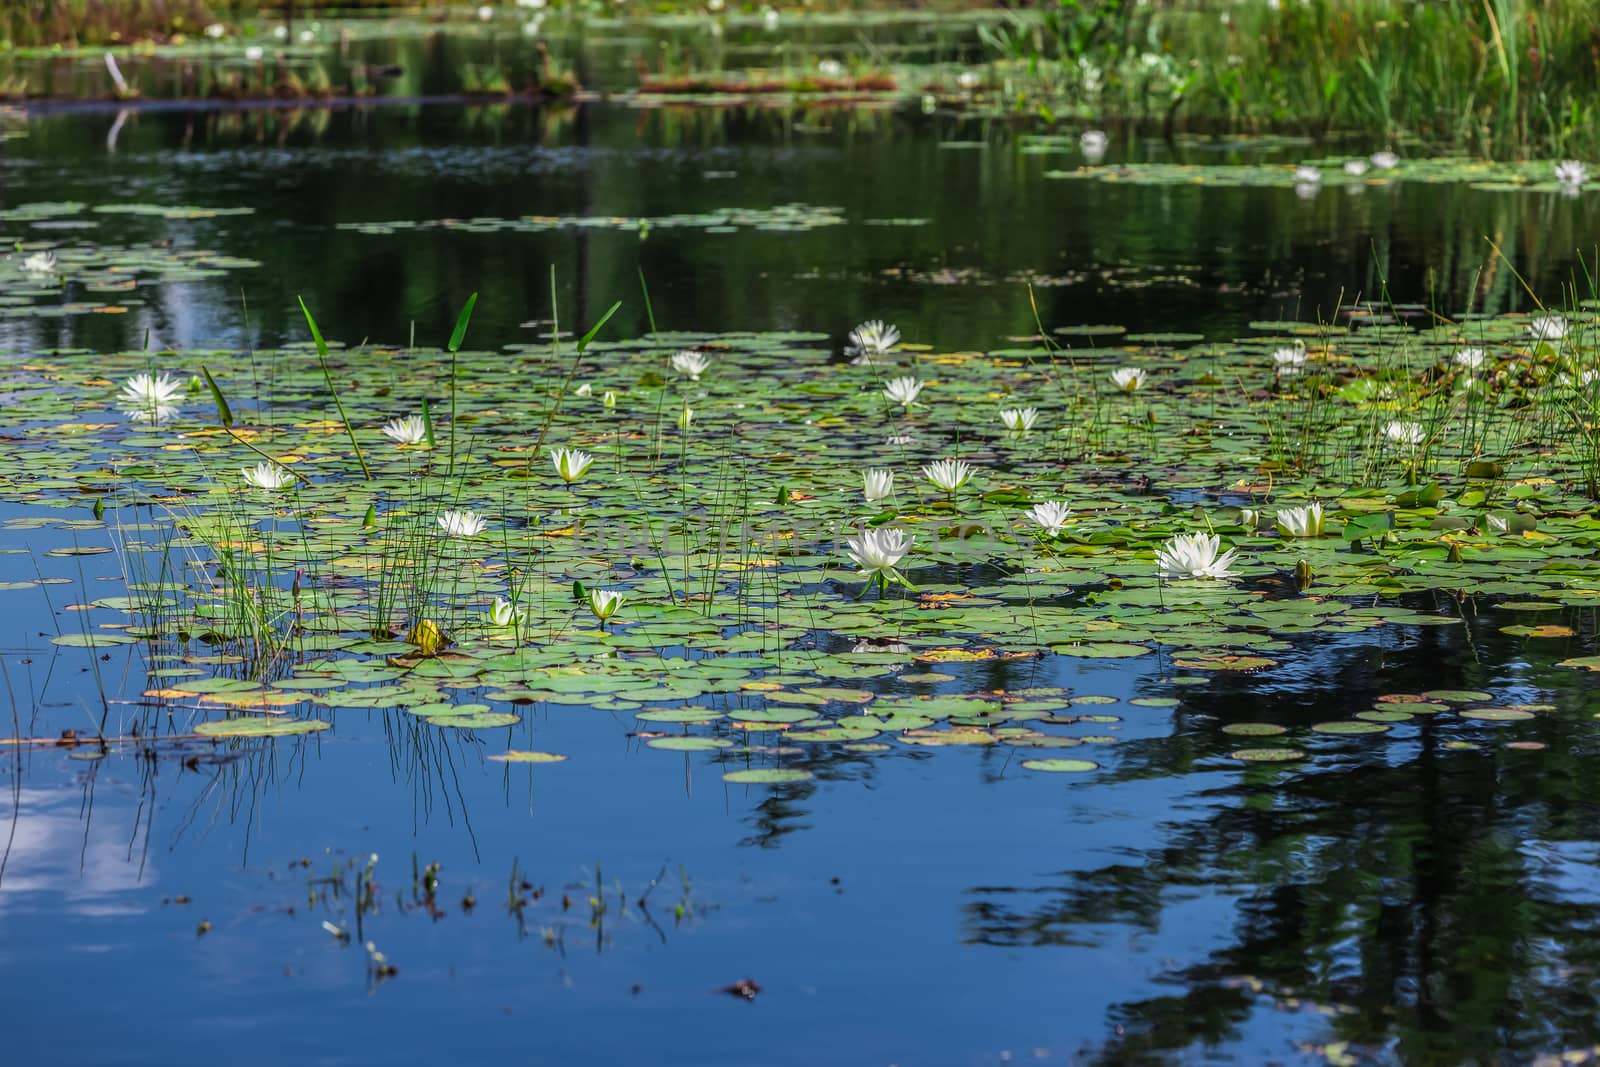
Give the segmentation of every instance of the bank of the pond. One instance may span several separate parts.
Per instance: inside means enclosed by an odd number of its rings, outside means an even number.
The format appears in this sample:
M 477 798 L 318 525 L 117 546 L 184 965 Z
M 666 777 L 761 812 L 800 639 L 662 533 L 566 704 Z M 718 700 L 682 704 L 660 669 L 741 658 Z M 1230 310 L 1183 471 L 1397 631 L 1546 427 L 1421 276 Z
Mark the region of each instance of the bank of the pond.
M 1451 151 L 1499 159 L 1600 156 L 1600 121 L 1590 103 L 1600 66 L 1591 43 L 1600 29 L 1600 8 L 1588 3 L 1373 0 L 1303 3 L 1250 0 L 1236 4 L 1043 4 L 1015 9 L 947 6 L 907 11 L 888 5 L 841 11 L 724 5 L 672 9 L 526 5 L 371 11 L 365 16 L 275 20 L 276 8 L 240 12 L 234 21 L 210 23 L 197 36 L 126 50 L 131 34 L 100 42 L 91 34 L 75 39 L 90 51 L 65 54 L 21 47 L 0 54 L 0 94 L 10 98 L 144 95 L 235 98 L 453 94 L 562 96 L 582 86 L 607 92 L 642 90 L 691 100 L 787 104 L 812 94 L 890 95 L 906 106 L 1029 117 L 1043 123 L 1147 124 L 1166 131 L 1287 132 L 1319 139 L 1355 135 L 1417 152 Z M 130 70 L 124 84 L 101 68 L 101 44 L 112 44 Z

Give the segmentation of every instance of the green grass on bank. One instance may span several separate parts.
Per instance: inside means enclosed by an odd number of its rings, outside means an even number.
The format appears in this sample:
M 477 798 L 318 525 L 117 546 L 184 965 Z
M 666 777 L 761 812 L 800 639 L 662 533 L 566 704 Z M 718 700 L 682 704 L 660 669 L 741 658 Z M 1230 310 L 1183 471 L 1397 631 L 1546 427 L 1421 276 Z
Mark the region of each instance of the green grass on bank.
M 1600 158 L 1600 0 L 1033 0 L 973 24 L 984 47 L 970 58 L 993 64 L 983 107 L 1007 111 L 1035 111 L 1057 119 L 1163 124 L 1172 129 L 1294 132 L 1318 137 L 1351 132 L 1394 144 L 1497 158 Z M 40 5 L 0 2 L 0 40 L 17 49 L 55 44 L 85 47 L 257 34 L 269 22 L 381 5 L 367 0 L 45 0 Z M 484 6 L 537 23 L 543 13 L 557 9 L 577 18 L 703 12 L 707 26 L 767 10 L 767 0 L 494 0 Z M 785 12 L 905 10 L 912 5 L 881 0 L 769 0 Z M 430 22 L 475 21 L 477 3 L 423 3 L 386 9 Z M 930 0 L 917 8 L 973 9 L 970 0 Z
M 993 53 L 1017 65 L 1022 97 L 1051 109 L 1063 101 L 1071 112 L 1087 116 L 1242 129 L 1293 129 L 1314 135 L 1352 131 L 1496 157 L 1594 155 L 1600 148 L 1597 90 L 1600 85 L 1600 0 L 1246 0 L 1236 3 L 1140 3 L 1118 0 L 1043 0 L 1007 28 L 982 31 Z

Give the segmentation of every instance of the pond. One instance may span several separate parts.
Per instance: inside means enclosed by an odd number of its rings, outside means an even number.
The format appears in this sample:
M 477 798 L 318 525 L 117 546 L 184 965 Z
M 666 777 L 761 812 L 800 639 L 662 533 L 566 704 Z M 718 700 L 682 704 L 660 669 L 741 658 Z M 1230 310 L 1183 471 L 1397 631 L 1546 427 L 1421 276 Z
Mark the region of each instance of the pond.
M 949 110 L 415 102 L 324 107 L 83 106 L 11 114 L 3 130 L 5 476 L 0 516 L 0 655 L 15 741 L 0 749 L 0 929 L 15 982 L 4 1013 L 19 1062 L 325 1061 L 415 1063 L 439 1058 L 695 1064 L 1528 1061 L 1600 1043 L 1596 628 L 1600 390 L 1589 286 L 1597 193 L 1556 187 L 1547 168 L 1407 159 L 1351 177 L 1339 165 L 1382 146 L 1112 134 L 1103 159 L 1088 162 L 1078 136 Z

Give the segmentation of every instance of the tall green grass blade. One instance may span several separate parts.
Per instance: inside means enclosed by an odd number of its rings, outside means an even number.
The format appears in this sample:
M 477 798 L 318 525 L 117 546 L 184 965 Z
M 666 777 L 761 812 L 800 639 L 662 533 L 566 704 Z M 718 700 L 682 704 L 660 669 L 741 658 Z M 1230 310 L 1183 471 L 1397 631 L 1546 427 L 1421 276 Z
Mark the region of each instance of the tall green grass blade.
M 580 355 L 597 334 L 622 306 L 622 302 L 620 300 L 613 303 L 597 322 L 589 329 L 577 343 L 577 351 Z
M 217 409 L 218 418 L 222 428 L 230 428 L 235 421 L 228 401 L 220 388 L 207 368 L 203 364 L 200 368 L 201 374 L 210 392 Z
M 457 410 L 457 354 L 466 332 L 478 296 L 477 292 L 473 292 L 459 314 L 447 348 L 451 355 L 450 404 L 450 443 L 447 473 L 453 475 L 456 450 Z M 433 436 L 430 427 L 428 435 L 430 448 L 433 444 Z
M 653 340 L 658 331 L 654 317 L 645 276 L 641 267 L 638 272 L 647 318 Z
M 345 411 L 337 389 L 334 384 L 327 360 L 328 347 L 310 311 L 302 297 L 297 297 L 315 344 L 327 387 L 335 403 L 338 413 L 365 479 L 371 481 L 372 475 Z
M 454 353 L 458 351 L 464 339 L 478 296 L 478 292 L 473 292 L 460 312 L 447 347 L 448 351 Z

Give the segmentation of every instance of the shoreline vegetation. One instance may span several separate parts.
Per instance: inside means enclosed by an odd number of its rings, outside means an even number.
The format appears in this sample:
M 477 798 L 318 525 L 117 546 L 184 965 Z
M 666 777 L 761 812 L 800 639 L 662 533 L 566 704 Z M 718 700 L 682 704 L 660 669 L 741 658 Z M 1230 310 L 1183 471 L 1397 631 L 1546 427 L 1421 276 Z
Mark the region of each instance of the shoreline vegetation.
M 0 99 L 313 99 L 382 96 L 401 68 L 351 57 L 351 14 L 381 15 L 409 34 L 486 34 L 493 57 L 456 51 L 449 92 L 467 97 L 571 97 L 584 87 L 569 66 L 582 70 L 585 36 L 603 40 L 605 27 L 651 21 L 714 43 L 633 57 L 635 85 L 616 92 L 681 100 L 782 102 L 846 97 L 897 101 L 908 109 L 957 109 L 1051 126 L 1088 122 L 1173 132 L 1290 133 L 1322 141 L 1353 136 L 1419 150 L 1511 159 L 1600 156 L 1600 3 L 1535 0 L 1252 0 L 1218 4 L 1195 0 L 1041 0 L 1004 9 L 951 2 L 908 10 L 902 5 L 758 4 L 719 0 L 676 2 L 513 0 L 476 6 L 343 4 L 321 23 L 322 4 L 204 3 L 199 0 L 55 0 L 37 20 L 12 11 L 0 26 Z M 966 19 L 971 47 L 954 46 L 941 63 L 905 64 L 855 41 L 845 61 L 814 40 L 791 46 L 786 32 L 826 19 L 877 18 L 889 14 Z M 27 64 L 109 51 L 154 72 L 150 79 L 87 72 L 36 82 Z M 774 51 L 771 66 L 736 66 L 720 43 L 737 35 Z

